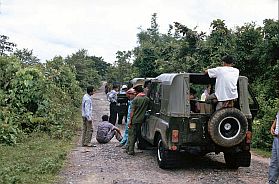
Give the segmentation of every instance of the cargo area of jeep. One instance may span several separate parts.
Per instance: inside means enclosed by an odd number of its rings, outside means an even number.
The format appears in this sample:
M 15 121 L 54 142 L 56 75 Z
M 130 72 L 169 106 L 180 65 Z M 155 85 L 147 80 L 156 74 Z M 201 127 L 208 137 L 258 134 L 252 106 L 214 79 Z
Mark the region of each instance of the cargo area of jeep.
M 250 148 L 252 133 L 252 122 L 258 111 L 258 103 L 252 95 L 249 89 L 247 77 L 240 76 L 238 82 L 238 98 L 235 102 L 233 107 L 227 108 L 222 108 L 216 111 L 214 104 L 208 103 L 199 99 L 197 101 L 200 107 L 200 112 L 195 112 L 191 109 L 190 88 L 196 90 L 198 99 L 208 84 L 210 84 L 214 90 L 215 79 L 212 79 L 207 75 L 199 73 L 184 73 L 163 74 L 151 80 L 151 83 L 148 95 L 150 99 L 150 109 L 146 114 L 146 119 L 142 126 L 142 136 L 144 140 L 157 147 L 157 160 L 160 168 L 169 168 L 179 166 L 178 158 L 178 154 L 187 152 L 191 154 L 200 156 L 212 152 L 217 154 L 223 152 L 226 165 L 230 168 L 236 169 L 239 167 L 249 167 L 251 160 Z

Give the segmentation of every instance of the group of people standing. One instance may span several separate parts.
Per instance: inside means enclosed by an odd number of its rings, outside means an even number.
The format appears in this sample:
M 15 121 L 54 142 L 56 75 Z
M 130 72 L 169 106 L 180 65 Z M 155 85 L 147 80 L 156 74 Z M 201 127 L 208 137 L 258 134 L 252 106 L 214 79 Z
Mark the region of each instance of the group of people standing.
M 127 86 L 123 85 L 120 92 L 118 92 L 118 86 L 115 85 L 110 92 L 107 93 L 107 96 L 110 103 L 110 118 L 107 114 L 102 116 L 102 122 L 99 123 L 97 130 L 96 140 L 101 144 L 108 143 L 114 136 L 120 143 L 116 146 L 125 148 L 125 152 L 129 155 L 135 155 L 135 144 L 137 140 L 140 140 L 141 136 L 141 125 L 144 119 L 145 113 L 147 111 L 149 104 L 149 99 L 144 92 L 143 85 L 137 85 L 127 90 Z M 82 146 L 91 147 L 96 146 L 90 143 L 92 136 L 93 129 L 92 124 L 92 96 L 94 92 L 92 87 L 87 87 L 87 93 L 83 96 L 82 105 L 83 128 L 82 141 Z M 117 117 L 118 107 L 117 108 L 118 103 L 117 98 L 118 94 L 124 94 L 128 97 L 126 113 L 125 112 L 118 116 L 118 124 L 122 124 L 123 117 L 125 117 L 125 129 L 122 137 L 120 129 L 115 126 Z
M 136 141 L 141 139 L 141 125 L 144 119 L 145 112 L 147 111 L 149 104 L 149 99 L 144 92 L 144 90 L 143 86 L 139 84 L 140 85 L 136 85 L 132 88 L 126 91 L 127 86 L 123 85 L 119 94 L 124 94 L 125 92 L 128 99 L 128 103 L 127 101 L 128 107 L 125 114 L 123 112 L 118 115 L 118 124 L 122 124 L 122 118 L 124 114 L 125 116 L 125 128 L 123 137 L 118 146 L 119 147 L 123 147 L 129 155 L 134 155 L 135 153 L 135 149 L 134 149 Z M 116 116 L 115 111 L 117 111 L 117 107 L 115 107 L 114 103 L 117 102 L 117 94 L 118 94 L 116 85 L 114 86 L 112 91 L 108 94 L 108 98 L 110 102 L 110 116 L 114 116 L 110 119 L 110 123 L 114 124 L 116 121 L 114 117 L 115 117 Z M 120 106 L 122 102 L 120 100 Z
M 129 155 L 134 155 L 135 151 L 134 149 L 136 141 L 141 139 L 141 125 L 144 119 L 145 112 L 147 111 L 149 104 L 149 99 L 146 94 L 142 85 L 137 85 L 132 88 L 128 89 L 126 85 L 121 88 L 123 93 L 125 92 L 128 99 L 127 114 L 118 117 L 118 124 L 122 124 L 122 117 L 125 116 L 125 129 L 124 134 L 122 137 L 120 130 L 115 126 L 117 117 L 117 100 L 118 86 L 113 86 L 113 89 L 109 92 L 107 87 L 106 90 L 110 104 L 110 118 L 106 115 L 102 116 L 102 121 L 98 126 L 97 134 L 96 138 L 99 143 L 107 143 L 115 136 L 118 141 L 120 142 L 119 147 L 125 146 L 124 147 Z M 239 75 L 239 70 L 233 67 L 233 60 L 231 56 L 226 56 L 221 59 L 223 66 L 218 67 L 206 70 L 204 74 L 208 74 L 210 78 L 216 78 L 215 88 L 215 92 L 211 94 L 209 92 L 212 85 L 208 85 L 202 96 L 201 100 L 204 100 L 208 103 L 217 103 L 216 110 L 226 107 L 233 107 L 234 100 L 238 98 L 237 86 L 237 82 Z M 92 109 L 93 105 L 91 96 L 93 95 L 94 91 L 93 87 L 87 87 L 87 93 L 83 96 L 82 103 L 83 130 L 82 139 L 82 146 L 92 147 L 91 141 L 93 129 L 92 124 Z M 270 131 L 274 138 L 272 149 L 272 155 L 269 167 L 269 175 L 268 177 L 269 183 L 276 183 L 279 176 L 279 110 L 271 127 Z M 193 109 L 198 112 L 199 110 L 196 106 L 196 104 L 193 104 Z M 195 96 L 195 91 L 191 91 L 194 99 Z

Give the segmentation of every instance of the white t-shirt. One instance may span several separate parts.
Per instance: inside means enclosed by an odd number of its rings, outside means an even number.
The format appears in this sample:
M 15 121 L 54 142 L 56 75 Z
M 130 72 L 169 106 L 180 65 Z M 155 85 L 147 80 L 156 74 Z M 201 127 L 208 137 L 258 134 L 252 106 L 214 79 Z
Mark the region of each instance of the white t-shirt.
M 225 101 L 234 99 L 238 98 L 237 85 L 237 83 L 239 75 L 239 70 L 233 67 L 224 66 L 222 67 L 218 67 L 210 69 L 208 69 L 208 74 L 210 78 L 216 78 L 215 90 L 215 94 L 219 102 L 220 101 Z
M 275 133 L 274 131 L 275 135 L 278 135 L 279 129 L 279 112 L 278 110 L 276 117 L 276 122 Z

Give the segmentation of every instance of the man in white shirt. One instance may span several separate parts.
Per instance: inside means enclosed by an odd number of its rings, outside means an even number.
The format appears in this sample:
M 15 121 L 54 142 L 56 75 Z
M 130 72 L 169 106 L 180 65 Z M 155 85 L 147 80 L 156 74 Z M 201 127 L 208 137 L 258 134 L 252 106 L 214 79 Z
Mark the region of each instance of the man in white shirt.
M 279 174 L 279 139 L 278 135 L 279 131 L 279 112 L 278 110 L 276 117 L 276 118 L 273 122 L 270 131 L 271 133 L 274 137 L 272 148 L 272 155 L 270 161 L 269 169 L 268 178 L 270 184 L 277 183 Z
M 227 55 L 222 58 L 223 66 L 210 69 L 206 70 L 205 73 L 208 74 L 210 78 L 216 78 L 215 89 L 215 93 L 207 97 L 207 100 L 212 100 L 216 98 L 218 102 L 216 109 L 217 110 L 228 105 L 228 103 L 232 103 L 234 99 L 238 99 L 237 83 L 239 76 L 239 70 L 236 68 L 232 67 L 233 63 L 233 59 L 231 56 Z
M 83 96 L 82 103 L 82 111 L 83 125 L 82 142 L 82 146 L 92 147 L 96 146 L 90 143 L 91 141 L 93 129 L 92 124 L 92 113 L 93 105 L 91 96 L 92 96 L 94 92 L 94 88 L 92 86 L 88 86 L 90 87 L 87 87 L 87 93 Z

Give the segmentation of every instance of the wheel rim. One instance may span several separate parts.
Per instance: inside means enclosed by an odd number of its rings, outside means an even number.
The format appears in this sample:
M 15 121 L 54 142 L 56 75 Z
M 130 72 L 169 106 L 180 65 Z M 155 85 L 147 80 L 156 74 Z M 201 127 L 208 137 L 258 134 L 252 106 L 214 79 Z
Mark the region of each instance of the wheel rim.
M 161 163 L 162 159 L 162 153 L 163 149 L 162 144 L 162 140 L 161 139 L 158 141 L 157 152 L 158 159 Z
M 239 134 L 241 129 L 241 125 L 239 121 L 239 120 L 234 117 L 226 117 L 228 118 L 224 118 L 220 123 L 218 129 L 220 135 L 223 139 L 230 140 L 236 138 Z

